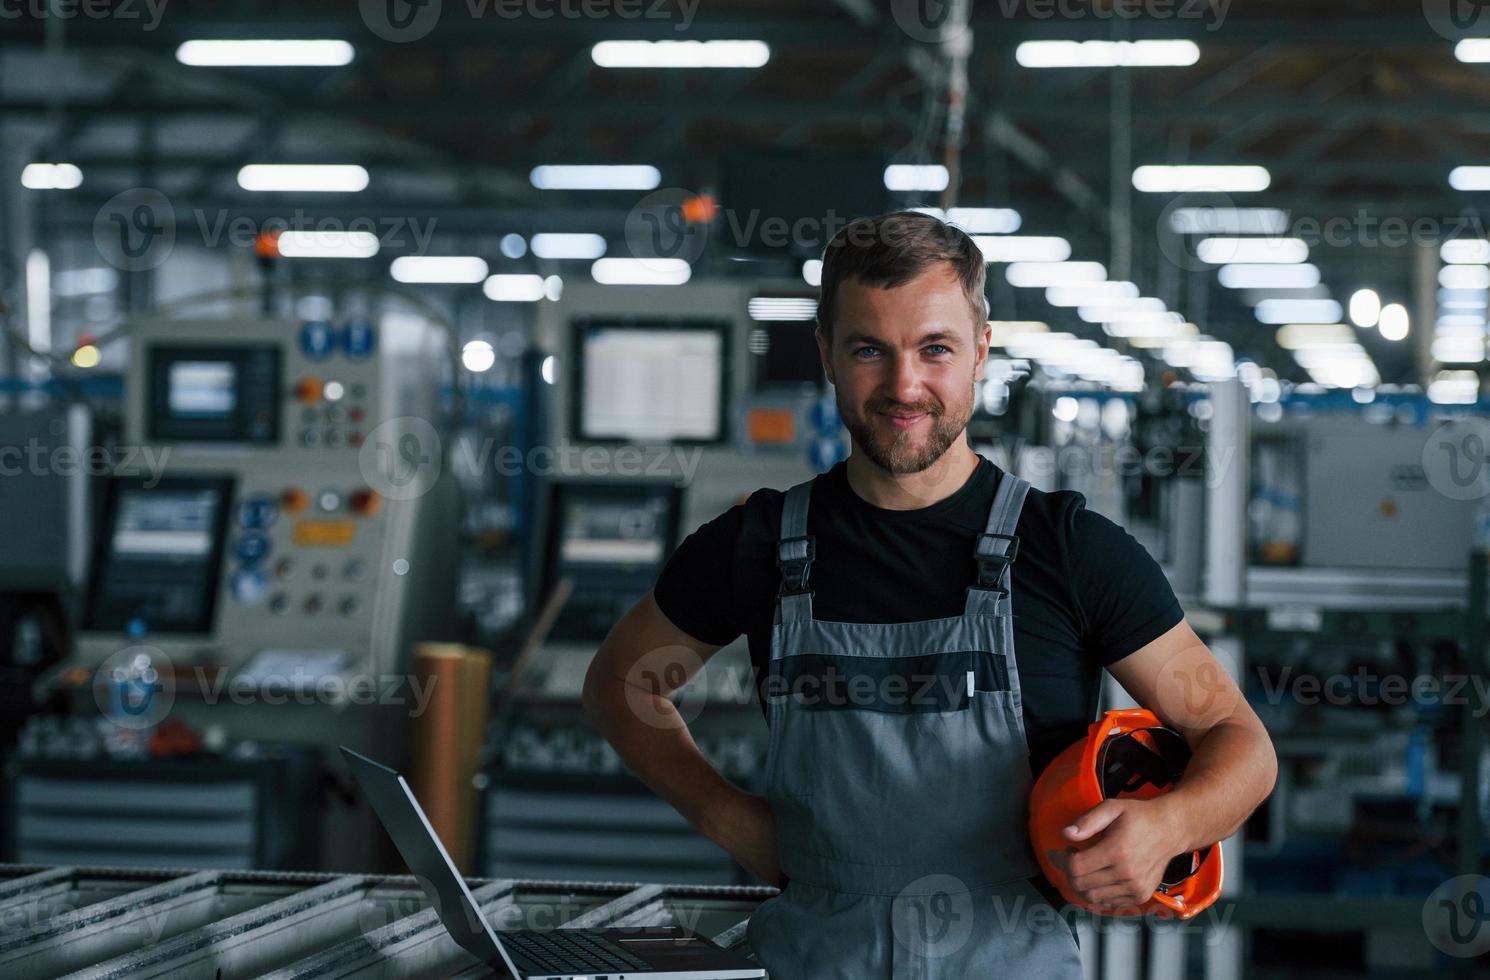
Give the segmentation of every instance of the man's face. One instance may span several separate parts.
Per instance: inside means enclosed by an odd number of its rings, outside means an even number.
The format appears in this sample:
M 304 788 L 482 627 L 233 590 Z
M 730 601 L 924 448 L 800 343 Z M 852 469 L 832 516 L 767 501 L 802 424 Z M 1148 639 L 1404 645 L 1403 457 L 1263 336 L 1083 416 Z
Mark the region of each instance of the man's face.
M 941 262 L 902 286 L 886 289 L 871 287 L 852 280 L 839 283 L 831 350 L 819 330 L 818 339 L 828 379 L 835 384 L 838 409 L 857 446 L 881 468 L 892 474 L 919 473 L 937 461 L 965 430 L 972 416 L 975 382 L 982 379 L 991 331 L 979 320 L 976 333 L 966 297 L 951 264 Z

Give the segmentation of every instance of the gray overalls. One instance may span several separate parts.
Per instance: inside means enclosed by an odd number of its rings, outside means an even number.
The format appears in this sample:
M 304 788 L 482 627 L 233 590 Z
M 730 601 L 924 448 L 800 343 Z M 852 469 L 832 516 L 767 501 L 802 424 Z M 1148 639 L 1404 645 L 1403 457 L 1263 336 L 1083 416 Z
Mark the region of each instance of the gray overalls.
M 764 790 L 775 812 L 785 890 L 758 907 L 747 928 L 750 944 L 773 980 L 952 978 L 982 977 L 1080 980 L 1081 961 L 1074 935 L 1027 879 L 1039 874 L 1025 827 L 1031 776 L 1013 644 L 1009 567 L 1017 555 L 1016 525 L 1029 483 L 1002 472 L 984 533 L 977 538 L 978 581 L 967 589 L 965 611 L 958 617 L 897 624 L 855 624 L 814 620 L 807 580 L 816 547 L 806 531 L 811 481 L 795 486 L 786 494 L 778 553 L 782 582 L 776 605 L 765 697 L 770 731 Z

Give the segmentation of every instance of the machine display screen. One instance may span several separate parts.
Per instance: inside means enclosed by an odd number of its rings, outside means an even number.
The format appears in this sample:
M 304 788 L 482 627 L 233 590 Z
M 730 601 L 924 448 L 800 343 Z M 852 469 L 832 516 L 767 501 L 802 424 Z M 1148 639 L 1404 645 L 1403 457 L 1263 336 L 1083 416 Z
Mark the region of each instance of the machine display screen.
M 173 415 L 180 417 L 206 417 L 223 419 L 231 417 L 237 405 L 237 367 L 229 362 L 193 361 L 182 360 L 170 364 L 167 391 L 168 408 Z
M 116 478 L 110 481 L 95 557 L 83 628 L 98 631 L 121 631 L 134 619 L 144 623 L 148 632 L 209 632 L 212 625 L 227 518 L 232 496 L 232 479 L 215 477 L 175 477 L 154 482 L 138 478 Z
M 280 347 L 270 344 L 232 346 L 152 346 L 148 351 L 148 394 L 146 428 L 150 439 L 267 444 L 278 442 L 280 425 Z
M 755 385 L 756 389 L 821 387 L 825 381 L 813 321 L 769 321 L 758 325 L 759 337 L 752 336 L 751 350 L 755 360 Z
M 591 440 L 718 442 L 723 438 L 726 331 L 722 324 L 693 322 L 652 324 L 576 323 L 575 438 Z
M 676 545 L 681 508 L 681 489 L 671 484 L 641 483 L 605 483 L 576 481 L 555 484 L 552 489 L 547 552 L 542 575 L 544 596 L 550 593 L 561 577 L 570 579 L 574 587 L 552 634 L 558 640 L 603 639 L 617 620 L 652 586 L 659 570 Z
M 561 539 L 559 558 L 561 565 L 659 566 L 665 557 L 666 520 L 670 515 L 667 501 L 658 497 L 634 499 L 581 499 L 569 499 L 561 516 Z

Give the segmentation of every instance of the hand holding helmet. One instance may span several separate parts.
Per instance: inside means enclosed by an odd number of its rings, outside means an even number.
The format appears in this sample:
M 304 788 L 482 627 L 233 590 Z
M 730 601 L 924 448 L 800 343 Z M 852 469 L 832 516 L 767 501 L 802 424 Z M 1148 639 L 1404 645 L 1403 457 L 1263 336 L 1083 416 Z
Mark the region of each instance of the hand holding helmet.
M 1219 843 L 1175 856 L 1161 852 L 1165 841 L 1175 837 L 1166 827 L 1166 811 L 1150 803 L 1172 790 L 1182 776 L 1191 753 L 1183 738 L 1145 709 L 1111 711 L 1090 727 L 1088 735 L 1057 757 L 1036 782 L 1030 798 L 1030 838 L 1043 873 L 1070 903 L 1101 915 L 1136 916 L 1152 913 L 1187 920 L 1215 902 L 1222 888 L 1222 858 Z

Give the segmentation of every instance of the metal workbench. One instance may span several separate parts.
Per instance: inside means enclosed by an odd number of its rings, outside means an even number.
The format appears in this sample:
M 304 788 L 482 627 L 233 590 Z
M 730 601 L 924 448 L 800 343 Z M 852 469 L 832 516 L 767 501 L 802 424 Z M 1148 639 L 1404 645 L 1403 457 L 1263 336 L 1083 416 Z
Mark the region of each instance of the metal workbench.
M 343 977 L 415 978 L 500 976 L 451 941 L 413 877 L 270 872 L 22 866 L 0 864 L 0 976 L 11 978 L 222 978 L 270 977 L 279 980 Z M 467 879 L 482 909 L 498 929 L 683 925 L 729 948 L 743 948 L 750 911 L 776 892 L 773 888 Z

